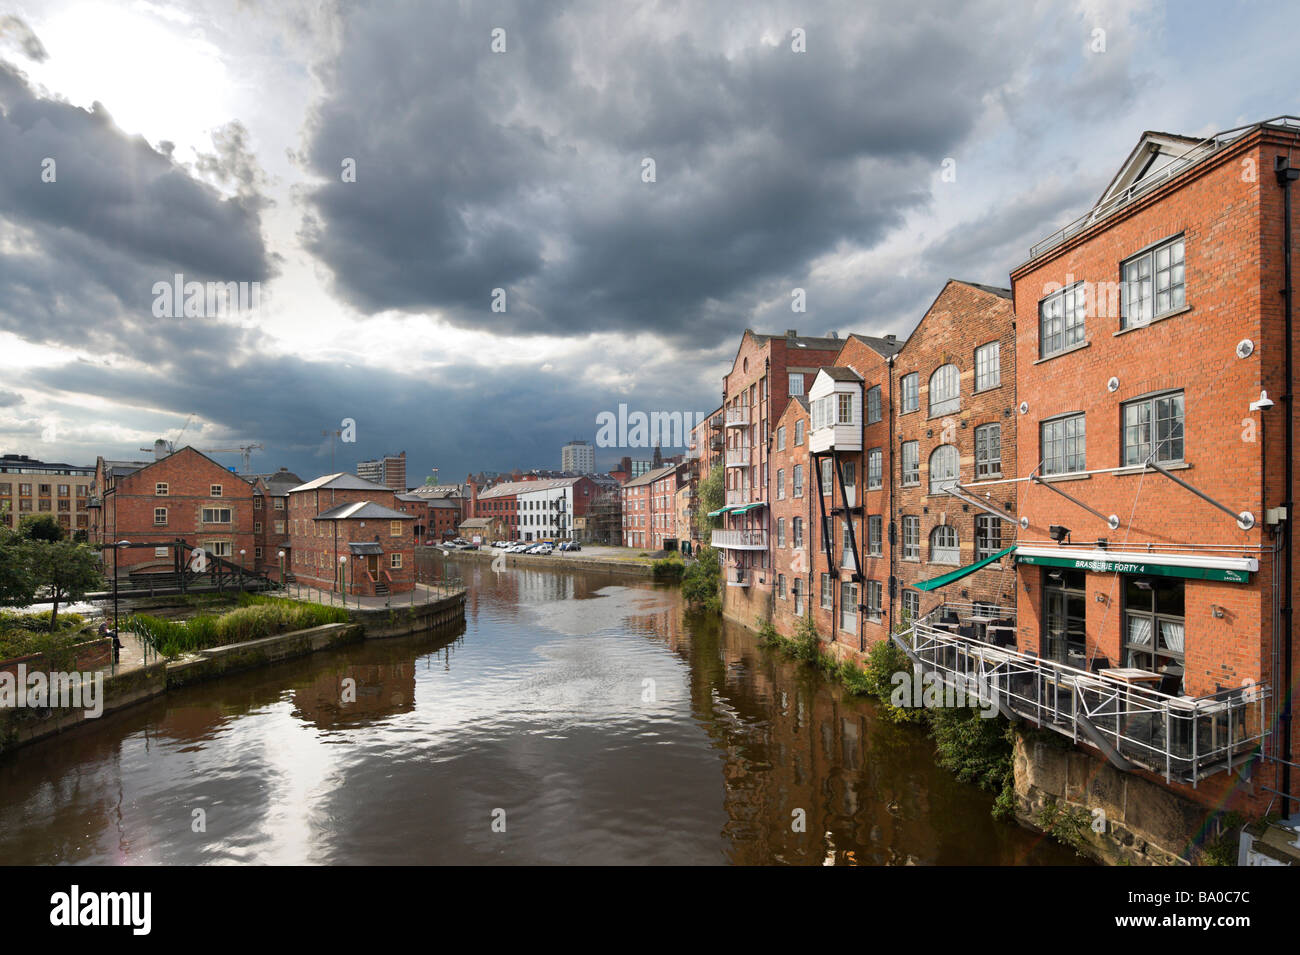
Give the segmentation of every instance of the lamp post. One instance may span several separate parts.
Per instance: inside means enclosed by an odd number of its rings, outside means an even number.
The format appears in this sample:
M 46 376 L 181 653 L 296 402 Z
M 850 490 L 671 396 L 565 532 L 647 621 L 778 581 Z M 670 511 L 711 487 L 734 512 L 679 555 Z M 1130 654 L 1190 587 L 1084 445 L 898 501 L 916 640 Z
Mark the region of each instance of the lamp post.
M 281 575 L 281 585 L 283 590 L 285 587 L 285 568 L 284 564 L 286 555 L 284 550 L 280 550 L 278 553 Z
M 117 661 L 117 652 L 119 623 L 118 610 L 118 549 L 123 546 L 128 546 L 130 541 L 122 540 L 112 544 L 114 559 L 113 594 L 114 644 L 113 654 L 115 664 Z
M 246 549 L 241 548 L 239 552 L 240 560 L 240 576 L 239 587 L 242 593 L 244 589 L 244 575 L 245 569 L 244 565 L 245 561 Z
M 347 555 L 340 555 L 338 559 L 339 563 L 339 578 L 338 583 L 343 607 L 346 608 L 346 589 L 344 585 L 345 579 L 347 559 Z

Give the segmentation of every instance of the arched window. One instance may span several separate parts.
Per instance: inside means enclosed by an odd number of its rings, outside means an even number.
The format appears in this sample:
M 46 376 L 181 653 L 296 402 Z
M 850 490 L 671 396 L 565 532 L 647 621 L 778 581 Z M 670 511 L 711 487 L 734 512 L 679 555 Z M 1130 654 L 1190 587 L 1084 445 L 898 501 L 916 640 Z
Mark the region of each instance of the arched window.
M 960 563 L 958 535 L 955 528 L 949 525 L 938 525 L 932 531 L 930 537 L 930 563 L 958 565 Z
M 950 364 L 939 367 L 932 375 L 929 384 L 929 416 L 935 416 L 954 412 L 960 410 L 960 376 L 956 366 Z
M 929 490 L 931 494 L 942 493 L 945 487 L 957 483 L 959 476 L 959 453 L 957 447 L 950 445 L 941 445 L 932 452 L 929 459 Z

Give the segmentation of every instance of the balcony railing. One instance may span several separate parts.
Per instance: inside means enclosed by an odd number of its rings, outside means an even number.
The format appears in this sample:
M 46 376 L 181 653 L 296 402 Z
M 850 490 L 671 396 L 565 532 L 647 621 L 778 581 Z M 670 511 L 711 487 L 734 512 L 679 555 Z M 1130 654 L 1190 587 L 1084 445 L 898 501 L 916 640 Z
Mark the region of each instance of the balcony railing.
M 747 568 L 729 567 L 726 572 L 726 578 L 727 586 L 744 587 L 750 586 L 751 578 L 750 572 Z
M 734 506 L 749 503 L 754 495 L 750 487 L 741 487 L 743 488 L 728 489 L 726 492 L 726 506 Z
M 725 414 L 725 426 L 730 427 L 747 426 L 749 423 L 749 408 L 745 406 L 727 408 Z
M 725 465 L 728 467 L 748 467 L 751 462 L 751 447 L 745 446 L 727 448 L 725 456 Z
M 711 542 L 713 547 L 727 549 L 758 550 L 766 549 L 768 545 L 768 535 L 766 529 L 742 529 L 740 530 L 713 530 L 711 534 Z
M 1236 688 L 1201 697 L 1175 696 L 1103 673 L 1096 673 L 975 639 L 976 627 L 966 624 L 942 624 L 952 607 L 941 607 L 892 638 L 924 671 L 938 675 L 946 686 L 979 693 L 982 705 L 995 704 L 1004 715 L 1022 718 L 1098 750 L 1124 771 L 1140 768 L 1162 775 L 1166 780 L 1193 784 L 1218 772 L 1229 771 L 1252 756 L 1268 732 L 1266 705 L 1272 694 L 1267 684 Z

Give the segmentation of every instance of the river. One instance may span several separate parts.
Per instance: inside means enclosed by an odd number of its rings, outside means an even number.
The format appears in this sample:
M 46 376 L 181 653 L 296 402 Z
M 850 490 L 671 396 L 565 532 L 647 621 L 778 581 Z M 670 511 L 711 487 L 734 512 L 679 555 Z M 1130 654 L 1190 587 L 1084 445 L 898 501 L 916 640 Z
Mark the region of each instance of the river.
M 6 864 L 530 864 L 1075 864 L 1083 861 L 1051 839 L 990 818 L 992 798 L 936 767 L 924 731 L 883 721 L 870 701 L 852 698 L 817 672 L 755 645 L 755 635 L 731 623 L 685 613 L 677 589 L 623 576 L 535 568 L 494 571 L 485 563 L 464 560 L 454 571 L 468 583 L 465 628 L 457 634 L 368 642 L 177 691 L 0 759 L 0 859 Z M 341 702 L 348 678 L 356 682 L 356 702 Z

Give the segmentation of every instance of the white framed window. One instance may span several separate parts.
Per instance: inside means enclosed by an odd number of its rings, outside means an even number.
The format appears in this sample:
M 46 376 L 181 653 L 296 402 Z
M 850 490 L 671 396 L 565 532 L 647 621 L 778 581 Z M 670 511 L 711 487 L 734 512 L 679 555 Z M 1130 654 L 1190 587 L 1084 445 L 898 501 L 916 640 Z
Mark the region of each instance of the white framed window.
M 901 406 L 900 413 L 906 413 L 919 410 L 919 373 L 913 372 L 902 377 L 900 391 L 900 402 Z
M 840 393 L 836 396 L 837 400 L 837 416 L 836 423 L 843 425 L 850 425 L 854 424 L 853 406 L 853 395 L 846 393 Z
M 875 580 L 867 580 L 866 585 L 866 616 L 872 620 L 879 620 L 882 615 L 882 605 L 883 591 L 882 584 Z
M 867 483 L 868 489 L 880 489 L 883 485 L 883 448 L 873 448 L 868 451 L 868 462 Z
M 792 583 L 792 588 L 794 604 L 794 614 L 801 617 L 805 612 L 804 607 L 803 582 L 802 578 L 795 576 Z
M 902 594 L 902 604 L 905 621 L 910 622 L 915 621 L 920 615 L 920 596 L 919 592 L 911 590 L 904 590 Z
M 975 350 L 975 390 L 980 391 L 1000 386 L 1000 342 L 994 341 L 980 346 Z
M 998 478 L 1002 477 L 1001 449 L 1000 445 L 1001 427 L 1000 423 L 992 423 L 979 426 L 975 429 L 976 480 Z
M 232 510 L 228 508 L 204 507 L 202 510 L 202 523 L 213 524 L 228 524 L 232 522 Z
M 1039 343 L 1040 359 L 1061 353 L 1086 341 L 1086 298 L 1084 284 L 1080 282 L 1046 297 L 1039 304 Z
M 794 465 L 792 476 L 792 496 L 795 498 L 803 498 L 803 465 Z
M 781 500 L 785 499 L 785 473 L 784 469 L 777 469 L 776 483 L 777 499 Z
M 777 587 L 778 597 L 783 600 L 786 599 L 786 579 L 784 574 L 778 574 Z
M 403 532 L 402 525 L 402 521 L 398 520 L 390 521 L 390 537 L 401 537 Z
M 833 609 L 833 586 L 832 579 L 828 573 L 822 573 L 820 576 L 820 606 L 824 609 L 829 610 Z
M 937 564 L 949 564 L 956 565 L 960 563 L 959 541 L 956 529 L 950 525 L 938 525 L 932 531 L 930 537 L 930 562 Z
M 1181 235 L 1155 246 L 1126 260 L 1121 267 L 1123 283 L 1122 309 L 1120 327 L 1128 328 L 1137 326 L 1185 306 L 1185 240 Z
M 1160 463 L 1181 463 L 1184 458 L 1184 394 L 1180 391 L 1148 397 L 1125 403 L 1122 407 L 1123 434 L 1122 465 L 1144 465 L 1155 449 L 1154 460 Z
M 262 523 L 259 521 L 254 521 L 254 533 L 261 533 L 262 529 Z
M 1085 415 L 1075 414 L 1042 422 L 1041 431 L 1042 475 L 1077 473 L 1086 470 L 1086 444 Z
M 785 547 L 785 518 L 783 517 L 777 519 L 777 547 Z
M 931 375 L 929 386 L 929 413 L 931 417 L 960 411 L 960 373 L 955 365 L 949 364 L 940 367 Z
M 857 585 L 850 582 L 842 582 L 841 587 L 840 629 L 852 633 L 856 628 L 857 600 Z
M 169 554 L 169 547 L 154 547 L 154 558 L 166 558 Z
M 866 392 L 866 423 L 869 424 L 875 423 L 880 421 L 882 416 L 881 393 L 880 386 L 873 386 Z
M 285 510 L 285 502 L 283 498 L 274 498 L 273 508 L 277 510 Z
M 832 462 L 828 457 L 821 460 L 821 492 L 823 496 L 829 495 L 833 493 L 833 467 Z
M 394 553 L 390 554 L 390 569 L 401 569 L 403 565 L 403 556 L 399 551 Z
M 960 461 L 958 449 L 952 445 L 941 445 L 932 452 L 929 459 L 929 493 L 934 494 L 943 493 L 944 488 L 958 482 Z
M 259 510 L 263 509 L 263 499 L 260 497 L 254 497 L 254 509 Z
M 804 375 L 801 373 L 792 373 L 788 375 L 788 396 L 800 396 L 804 395 Z
M 792 522 L 791 547 L 798 548 L 803 546 L 803 520 L 799 517 L 793 517 Z
M 168 524 L 168 509 L 164 507 L 159 507 L 154 509 L 154 515 L 153 522 L 155 526 L 164 525 Z
M 883 556 L 883 520 L 882 515 L 869 515 L 867 526 L 867 551 L 869 556 Z
M 223 485 L 219 484 L 210 484 L 210 497 L 216 498 L 223 496 Z
M 804 443 L 805 423 L 803 419 L 795 421 L 794 440 L 795 446 L 802 446 Z
M 785 426 L 781 426 L 777 429 L 776 436 L 776 451 L 784 451 L 786 448 L 786 430 Z
M 901 486 L 916 486 L 920 484 L 919 463 L 919 441 L 912 440 L 904 442 L 901 447 Z
M 277 535 L 281 535 L 285 533 L 285 521 L 274 521 L 274 531 Z
M 211 541 L 204 543 L 203 548 L 210 554 L 217 557 L 230 557 L 232 554 L 232 546 L 230 541 Z
M 169 482 L 158 482 L 155 486 L 155 496 L 169 496 Z
M 904 559 L 919 560 L 921 556 L 919 540 L 920 536 L 920 516 L 903 516 L 902 521 L 902 555 Z
M 982 559 L 993 555 L 1002 549 L 1002 522 L 1000 518 L 990 514 L 981 514 L 976 516 L 975 531 L 976 559 Z

